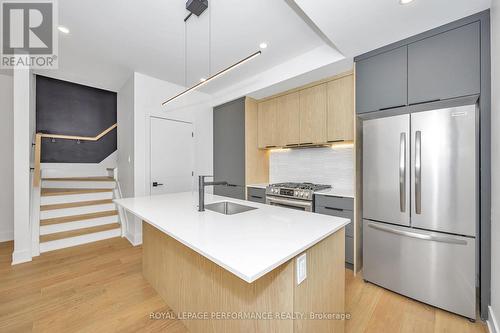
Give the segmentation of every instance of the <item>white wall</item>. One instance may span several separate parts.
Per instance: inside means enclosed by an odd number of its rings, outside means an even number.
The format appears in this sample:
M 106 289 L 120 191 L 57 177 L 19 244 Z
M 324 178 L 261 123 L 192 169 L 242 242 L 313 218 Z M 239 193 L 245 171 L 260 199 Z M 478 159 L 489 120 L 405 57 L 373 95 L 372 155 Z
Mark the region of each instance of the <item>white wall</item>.
M 347 147 L 329 148 L 308 148 L 272 151 L 270 155 L 270 183 L 289 182 L 307 182 L 330 185 L 341 193 L 353 194 L 354 182 L 354 173 L 353 148 L 350 146 Z
M 14 251 L 12 257 L 13 264 L 25 262 L 31 260 L 31 247 L 30 210 L 30 158 L 31 144 L 30 121 L 30 105 L 31 75 L 29 69 L 15 69 L 13 83 L 13 96 L 14 122 L 13 126 L 14 152 L 13 159 L 14 163 L 13 168 L 14 190 L 13 194 L 14 202 Z
M 182 91 L 184 87 L 138 73 L 134 74 L 118 92 L 118 174 L 124 197 L 133 196 L 144 196 L 150 194 L 150 167 L 149 163 L 150 139 L 150 117 L 155 116 L 170 119 L 186 121 L 193 123 L 195 134 L 195 177 L 199 174 L 211 174 L 213 169 L 213 136 L 212 131 L 213 123 L 211 102 L 211 96 L 198 92 L 192 92 L 162 107 L 161 103 L 170 97 Z M 141 221 L 130 216 L 127 228 L 127 238 L 134 244 L 140 244 L 142 240 L 142 228 Z M 127 161 L 130 155 L 130 163 Z
M 13 197 L 13 111 L 13 77 L 11 76 L 0 74 L 0 156 L 2 156 L 2 162 L 0 165 L 0 188 L 2 189 L 0 192 L 0 242 L 12 240 L 14 236 Z
M 122 88 L 118 91 L 117 96 L 117 147 L 118 155 L 117 159 L 118 175 L 118 179 L 123 197 L 134 197 L 134 106 L 134 76 L 132 75 Z M 131 242 L 135 244 L 134 236 L 135 224 L 135 217 L 126 211 L 126 221 L 121 221 L 126 224 L 125 228 L 126 236 Z
M 491 56 L 492 70 L 492 111 L 492 123 L 491 125 L 492 139 L 492 216 L 491 243 L 492 241 L 491 256 L 491 303 L 489 324 L 495 327 L 496 333 L 500 332 L 499 322 L 500 318 L 500 144 L 500 61 L 500 0 L 493 0 L 491 11 L 491 32 L 492 52 Z

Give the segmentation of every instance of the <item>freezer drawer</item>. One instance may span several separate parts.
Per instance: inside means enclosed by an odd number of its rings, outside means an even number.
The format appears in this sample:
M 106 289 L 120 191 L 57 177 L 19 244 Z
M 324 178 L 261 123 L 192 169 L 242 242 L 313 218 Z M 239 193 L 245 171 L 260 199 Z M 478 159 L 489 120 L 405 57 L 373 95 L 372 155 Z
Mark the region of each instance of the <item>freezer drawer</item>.
M 363 276 L 366 280 L 398 293 L 463 316 L 475 319 L 476 302 L 475 283 L 475 239 L 466 237 L 454 236 L 433 232 L 428 232 L 405 227 L 363 220 L 363 249 L 364 261 Z

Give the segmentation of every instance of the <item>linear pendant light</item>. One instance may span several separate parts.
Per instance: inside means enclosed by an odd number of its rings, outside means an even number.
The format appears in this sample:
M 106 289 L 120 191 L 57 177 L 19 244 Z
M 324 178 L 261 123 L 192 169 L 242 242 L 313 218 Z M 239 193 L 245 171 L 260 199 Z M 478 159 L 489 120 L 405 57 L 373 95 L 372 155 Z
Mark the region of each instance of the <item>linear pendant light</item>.
M 262 54 L 262 51 L 258 51 L 254 53 L 232 65 L 220 71 L 206 79 L 207 80 L 202 81 L 178 94 L 162 103 L 162 107 L 163 106 L 172 101 L 190 92 L 191 91 L 196 89 L 206 84 L 212 80 L 224 74 L 241 65 Z

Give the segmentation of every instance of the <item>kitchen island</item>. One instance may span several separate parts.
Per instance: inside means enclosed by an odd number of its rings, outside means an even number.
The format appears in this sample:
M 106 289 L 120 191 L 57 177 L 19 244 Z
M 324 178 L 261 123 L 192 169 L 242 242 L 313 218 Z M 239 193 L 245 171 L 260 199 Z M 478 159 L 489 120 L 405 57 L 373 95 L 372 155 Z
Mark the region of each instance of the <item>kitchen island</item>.
M 350 220 L 206 194 L 206 206 L 212 203 L 226 201 L 255 208 L 232 216 L 209 210 L 197 212 L 197 193 L 187 192 L 155 196 L 114 200 L 117 204 L 144 221 L 143 226 L 143 273 L 145 277 L 191 332 L 344 332 L 344 227 Z M 306 278 L 298 285 L 298 268 L 297 258 L 306 253 Z

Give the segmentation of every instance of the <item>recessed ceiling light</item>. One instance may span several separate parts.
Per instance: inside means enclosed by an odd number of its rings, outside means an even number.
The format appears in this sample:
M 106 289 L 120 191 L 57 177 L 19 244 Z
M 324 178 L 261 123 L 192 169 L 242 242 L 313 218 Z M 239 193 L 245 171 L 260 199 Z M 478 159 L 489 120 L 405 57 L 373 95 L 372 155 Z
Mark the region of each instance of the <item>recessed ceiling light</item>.
M 268 45 L 266 44 L 268 43 L 263 42 L 261 43 L 260 43 L 259 47 L 262 49 L 266 49 Z
M 65 34 L 69 34 L 70 30 L 67 27 L 63 26 L 58 26 L 58 30 L 63 33 Z
M 415 0 L 399 0 L 399 2 L 401 5 L 405 5 L 410 3 L 414 1 Z

